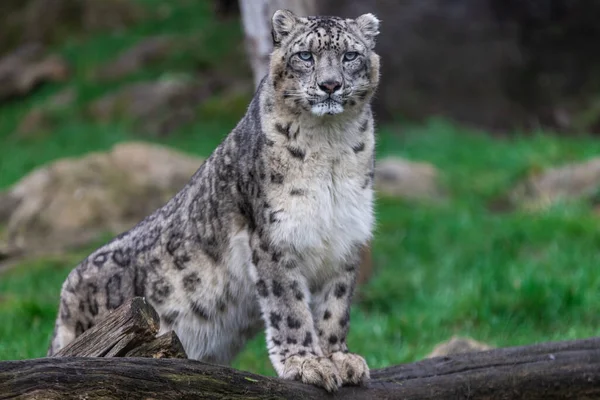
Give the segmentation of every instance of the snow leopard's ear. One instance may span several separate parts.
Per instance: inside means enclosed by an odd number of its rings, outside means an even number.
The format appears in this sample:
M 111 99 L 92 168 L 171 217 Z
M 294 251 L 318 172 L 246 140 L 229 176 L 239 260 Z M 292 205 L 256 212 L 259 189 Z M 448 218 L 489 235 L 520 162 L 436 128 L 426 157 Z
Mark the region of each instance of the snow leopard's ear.
M 294 28 L 298 21 L 297 15 L 288 10 L 279 10 L 274 13 L 272 20 L 272 33 L 273 43 L 275 47 L 278 47 L 285 36 L 289 35 L 289 34 Z
M 372 14 L 368 13 L 369 14 L 364 14 L 358 17 L 355 21 L 360 31 L 370 43 L 371 47 L 374 47 L 375 43 L 375 37 L 379 34 L 379 30 L 380 20 Z

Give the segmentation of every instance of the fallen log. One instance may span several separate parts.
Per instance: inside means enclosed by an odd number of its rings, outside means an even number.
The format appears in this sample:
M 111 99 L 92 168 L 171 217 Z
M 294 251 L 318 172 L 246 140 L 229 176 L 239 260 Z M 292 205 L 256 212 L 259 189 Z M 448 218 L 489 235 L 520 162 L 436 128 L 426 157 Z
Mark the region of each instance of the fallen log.
M 27 399 L 185 399 L 189 398 L 228 399 L 313 399 L 332 398 L 320 388 L 296 382 L 261 376 L 225 367 L 180 358 L 187 358 L 182 346 L 174 331 L 156 338 L 159 327 L 159 319 L 154 309 L 142 298 L 134 298 L 111 313 L 51 358 L 16 361 L 0 362 L 0 400 L 17 397 Z M 343 387 L 334 397 L 346 399 L 531 399 L 600 399 L 600 338 L 580 340 L 501 349 L 431 358 L 419 362 L 370 371 L 372 379 L 368 388 Z
M 490 399 L 600 399 L 600 338 L 589 339 L 493 350 L 434 358 L 372 371 L 372 380 L 368 388 L 344 387 L 333 397 L 345 399 Z M 16 361 L 0 362 L 0 399 L 18 398 L 29 399 L 219 399 L 324 399 L 332 397 L 319 388 L 296 382 L 261 376 L 229 368 L 191 360 L 138 358 L 81 358 L 59 357 Z

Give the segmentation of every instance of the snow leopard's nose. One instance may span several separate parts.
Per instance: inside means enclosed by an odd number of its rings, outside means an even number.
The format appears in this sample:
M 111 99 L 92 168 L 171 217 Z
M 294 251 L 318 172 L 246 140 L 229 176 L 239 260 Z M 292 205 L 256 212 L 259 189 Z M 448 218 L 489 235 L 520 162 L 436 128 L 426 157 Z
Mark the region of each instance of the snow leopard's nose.
M 330 80 L 319 83 L 319 88 L 325 92 L 329 94 L 333 94 L 334 93 L 341 88 L 341 82 L 334 80 Z

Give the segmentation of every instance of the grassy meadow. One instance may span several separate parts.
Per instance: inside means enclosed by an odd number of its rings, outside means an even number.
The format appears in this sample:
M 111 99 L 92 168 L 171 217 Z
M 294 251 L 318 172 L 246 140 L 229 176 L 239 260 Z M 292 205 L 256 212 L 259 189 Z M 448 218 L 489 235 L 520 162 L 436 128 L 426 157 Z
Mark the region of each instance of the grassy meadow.
M 377 202 L 377 226 L 373 253 L 376 270 L 370 282 L 361 288 L 353 311 L 349 343 L 352 350 L 364 355 L 372 368 L 416 360 L 430 352 L 434 345 L 454 335 L 464 335 L 500 347 L 600 335 L 600 214 L 586 203 L 561 204 L 543 212 L 495 212 L 490 205 L 530 171 L 600 155 L 600 140 L 583 136 L 566 138 L 539 133 L 496 137 L 460 128 L 435 118 L 423 125 L 389 124 L 378 128 L 378 157 L 394 155 L 431 163 L 440 169 L 447 199 L 440 202 L 410 202 L 380 197 Z M 74 66 L 75 76 L 65 84 L 44 85 L 35 95 L 0 106 L 0 190 L 8 187 L 32 169 L 57 158 L 82 155 L 91 151 L 106 150 L 120 141 L 141 140 L 127 120 L 101 124 L 90 121 L 83 112 L 89 102 L 131 81 L 155 79 L 166 74 L 214 68 L 224 59 L 231 61 L 231 48 L 240 46 L 242 35 L 237 21 L 216 21 L 208 1 L 139 0 L 150 8 L 164 8 L 160 18 L 141 22 L 121 32 L 73 38 L 53 48 Z M 60 287 L 68 272 L 86 255 L 88 250 L 24 262 L 0 275 L 0 361 L 44 356 L 55 319 Z M 149 140 L 206 157 L 237 122 L 251 94 L 244 98 L 213 98 L 199 110 L 196 121 L 167 136 Z M 196 39 L 196 52 L 181 52 L 113 84 L 98 83 L 89 78 L 91 71 L 144 37 L 163 33 Z M 14 133 L 22 117 L 34 106 L 69 86 L 76 87 L 80 95 L 69 111 L 56 116 L 56 129 L 27 137 Z M 263 335 L 254 339 L 234 363 L 237 368 L 273 375 L 265 349 Z

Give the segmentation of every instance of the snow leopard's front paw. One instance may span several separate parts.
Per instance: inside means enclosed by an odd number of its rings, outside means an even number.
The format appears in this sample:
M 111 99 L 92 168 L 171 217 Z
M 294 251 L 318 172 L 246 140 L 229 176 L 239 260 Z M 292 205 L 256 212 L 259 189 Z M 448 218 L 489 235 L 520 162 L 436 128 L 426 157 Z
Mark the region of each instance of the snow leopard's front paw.
M 294 355 L 287 358 L 284 362 L 284 369 L 281 377 L 287 379 L 299 380 L 305 383 L 322 387 L 329 392 L 335 392 L 342 384 L 342 379 L 334 363 L 329 358 L 310 355 L 302 356 Z
M 329 356 L 339 372 L 343 382 L 343 384 L 356 385 L 366 385 L 370 377 L 368 366 L 364 358 L 357 354 L 340 352 L 334 352 Z

